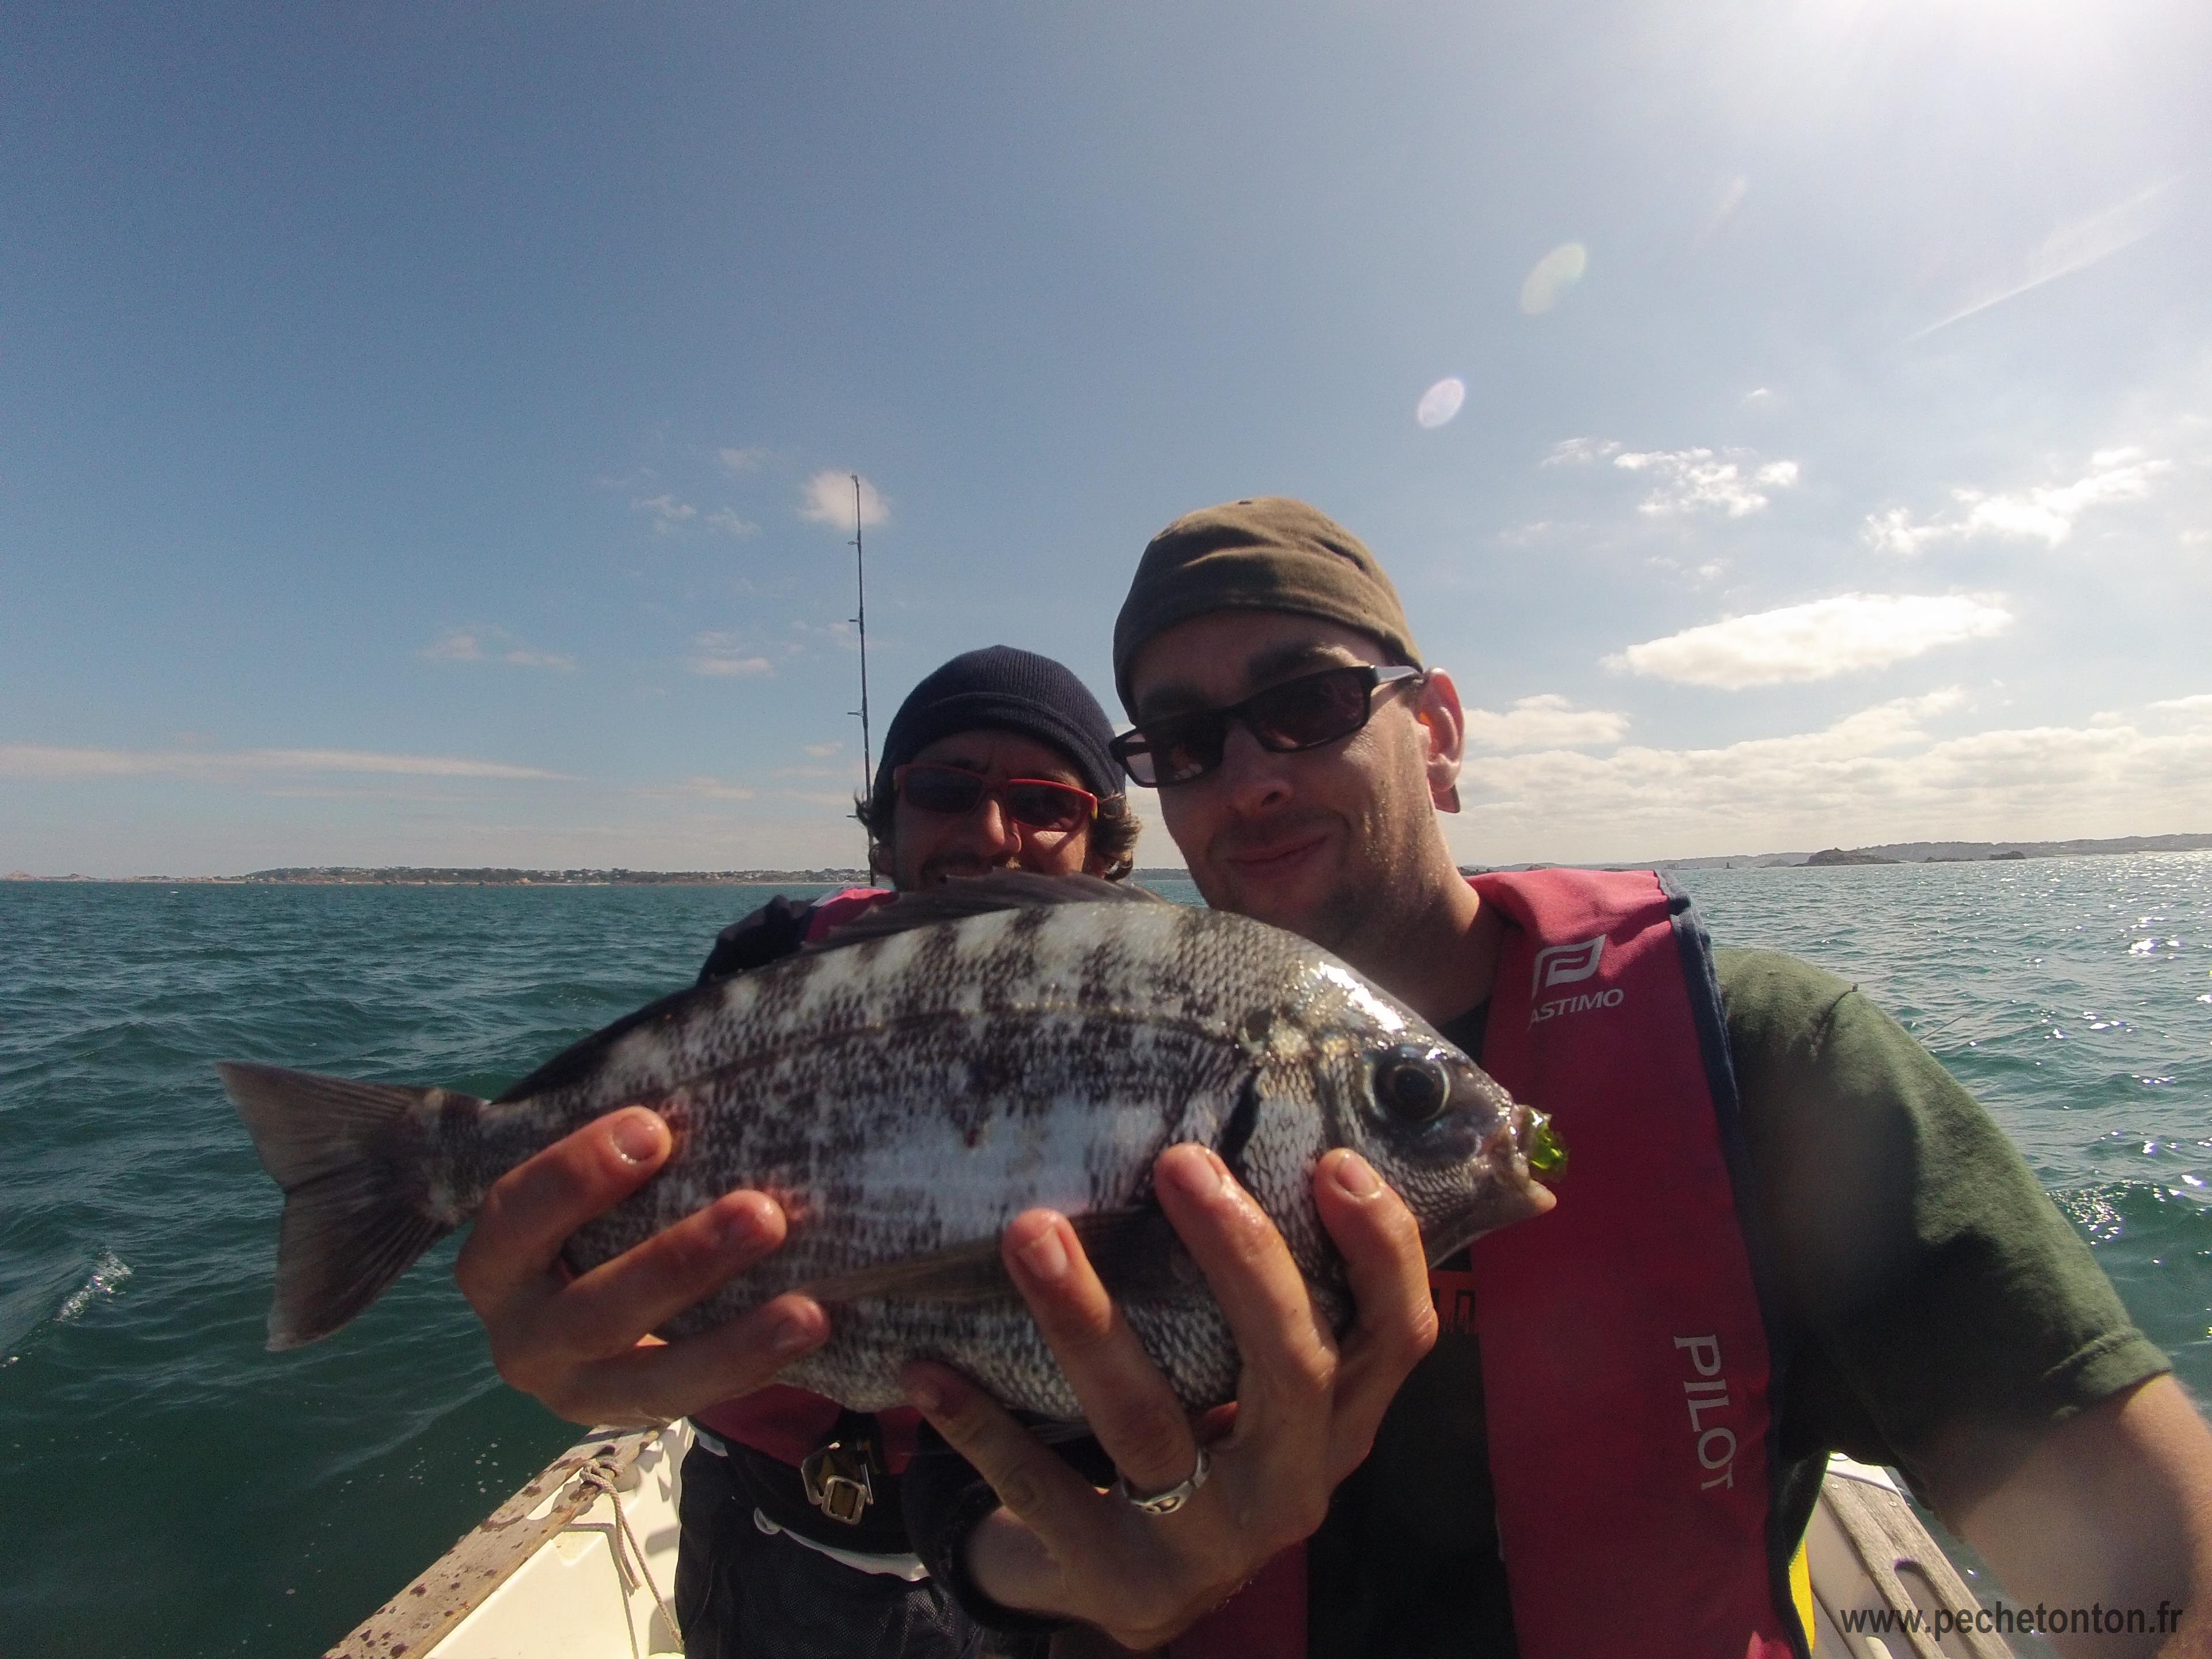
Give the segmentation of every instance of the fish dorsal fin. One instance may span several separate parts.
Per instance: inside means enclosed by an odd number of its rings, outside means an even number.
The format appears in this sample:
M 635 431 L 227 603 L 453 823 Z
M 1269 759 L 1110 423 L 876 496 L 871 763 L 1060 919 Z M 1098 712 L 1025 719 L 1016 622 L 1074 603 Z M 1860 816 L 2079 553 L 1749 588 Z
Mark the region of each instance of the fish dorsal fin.
M 929 889 L 906 894 L 866 911 L 806 948 L 811 953 L 829 951 L 926 927 L 998 911 L 1089 902 L 1170 904 L 1173 902 L 1143 888 L 1087 875 L 1048 876 L 1024 871 L 1000 870 L 971 878 L 955 878 Z
M 876 1264 L 798 1286 L 799 1292 L 827 1303 L 884 1299 L 963 1304 L 1019 1298 L 1005 1268 L 997 1238 L 994 1237 L 905 1260 Z M 1195 1273 L 1178 1269 L 1184 1255 L 1169 1222 L 1156 1204 L 1073 1215 L 1069 1220 L 1103 1285 L 1116 1298 L 1163 1295 L 1182 1288 Z

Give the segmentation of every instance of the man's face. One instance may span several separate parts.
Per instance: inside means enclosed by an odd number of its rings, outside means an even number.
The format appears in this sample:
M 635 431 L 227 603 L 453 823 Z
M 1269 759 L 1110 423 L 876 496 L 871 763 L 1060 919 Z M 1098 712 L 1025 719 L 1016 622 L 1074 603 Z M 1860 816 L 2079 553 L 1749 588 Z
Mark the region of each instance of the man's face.
M 1360 731 L 1315 749 L 1279 755 L 1263 749 L 1242 725 L 1231 725 L 1219 768 L 1158 793 L 1163 817 L 1208 904 L 1271 922 L 1348 956 L 1371 931 L 1392 923 L 1437 842 L 1429 780 L 1430 733 L 1417 719 L 1430 693 L 1383 686 L 1372 694 L 1371 717 Z M 1137 721 L 1225 707 L 1272 685 L 1334 666 L 1388 662 L 1381 646 L 1364 635 L 1324 620 L 1283 612 L 1217 611 L 1165 629 L 1140 649 L 1130 673 Z
M 1009 817 L 1003 802 L 987 794 L 964 815 L 924 811 L 901 796 L 895 804 L 891 845 L 894 884 L 902 892 L 933 886 L 952 877 L 979 875 L 995 868 L 1016 868 L 1048 875 L 1102 874 L 1104 861 L 1092 859 L 1089 823 L 1065 831 L 1045 831 Z M 1016 778 L 1042 779 L 1086 788 L 1080 773 L 1059 750 L 1036 739 L 1008 731 L 979 728 L 944 737 L 918 750 L 913 763 L 945 766 L 975 774 L 995 784 Z

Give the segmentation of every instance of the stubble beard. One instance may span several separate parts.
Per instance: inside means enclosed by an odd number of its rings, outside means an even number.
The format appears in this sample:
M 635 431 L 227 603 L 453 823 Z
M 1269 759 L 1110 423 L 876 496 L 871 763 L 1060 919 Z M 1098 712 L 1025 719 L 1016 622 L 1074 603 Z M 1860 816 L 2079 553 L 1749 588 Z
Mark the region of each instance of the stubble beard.
M 1387 835 L 1369 839 L 1370 848 L 1381 844 L 1381 855 L 1361 862 L 1356 877 L 1333 891 L 1314 914 L 1311 940 L 1369 976 L 1380 976 L 1409 939 L 1417 936 L 1431 904 L 1419 879 L 1423 862 L 1404 825 L 1391 825 Z

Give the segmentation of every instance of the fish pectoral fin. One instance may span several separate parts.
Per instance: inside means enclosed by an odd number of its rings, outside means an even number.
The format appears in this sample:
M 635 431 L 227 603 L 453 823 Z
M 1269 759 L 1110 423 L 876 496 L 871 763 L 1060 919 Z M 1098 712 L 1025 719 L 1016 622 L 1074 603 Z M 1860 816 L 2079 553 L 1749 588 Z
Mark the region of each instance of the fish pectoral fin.
M 1005 1269 L 995 1239 L 988 1239 L 916 1257 L 875 1264 L 795 1287 L 798 1292 L 823 1302 L 849 1302 L 867 1299 L 886 1299 L 965 1303 L 1014 1298 L 1018 1295 Z
M 1103 1286 L 1118 1300 L 1176 1296 L 1200 1281 L 1196 1269 L 1158 1205 L 1146 1205 L 1095 1212 L 1071 1218 L 1071 1223 Z
M 1006 1269 L 996 1239 L 987 1239 L 912 1258 L 875 1264 L 794 1287 L 797 1292 L 825 1303 L 882 1299 L 944 1303 L 973 1303 L 1018 1298 L 1019 1294 Z M 1156 1205 L 1080 1213 L 1069 1220 L 1103 1285 L 1115 1297 L 1174 1293 L 1196 1277 L 1178 1267 L 1188 1260 L 1164 1216 Z

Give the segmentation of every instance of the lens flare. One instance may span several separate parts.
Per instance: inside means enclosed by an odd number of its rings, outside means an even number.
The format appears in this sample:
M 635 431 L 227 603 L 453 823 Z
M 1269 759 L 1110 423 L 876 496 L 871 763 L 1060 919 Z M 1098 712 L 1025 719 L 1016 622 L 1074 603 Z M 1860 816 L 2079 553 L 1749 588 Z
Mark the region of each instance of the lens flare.
M 1422 428 L 1434 429 L 1448 423 L 1460 412 L 1466 397 L 1466 386 L 1458 377 L 1449 377 L 1437 382 L 1426 390 L 1419 401 L 1415 413 L 1417 422 Z
M 1537 315 L 1553 309 L 1565 290 L 1580 281 L 1587 270 L 1588 254 L 1583 244 L 1571 242 L 1554 248 L 1536 263 L 1525 278 L 1520 292 L 1519 307 L 1525 314 Z

